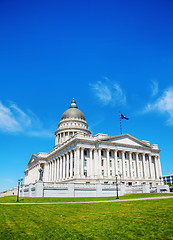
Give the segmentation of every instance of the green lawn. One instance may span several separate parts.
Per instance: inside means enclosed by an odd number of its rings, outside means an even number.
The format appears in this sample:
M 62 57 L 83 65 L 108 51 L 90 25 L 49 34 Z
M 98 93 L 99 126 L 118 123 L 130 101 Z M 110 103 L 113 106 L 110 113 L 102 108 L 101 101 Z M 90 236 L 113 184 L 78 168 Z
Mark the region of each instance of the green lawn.
M 173 239 L 173 198 L 170 199 L 139 201 L 105 203 L 77 204 L 53 205 L 0 205 L 0 240 L 13 239 L 44 239 L 72 239 L 70 240 L 77 239 L 125 239 Z
M 93 201 L 110 200 L 116 200 L 116 197 L 89 197 L 71 198 L 57 198 L 53 197 L 49 198 L 48 197 L 42 198 L 34 198 L 26 197 L 22 197 L 18 200 L 23 203 L 24 202 L 74 202 L 89 201 Z M 129 199 L 138 198 L 149 197 L 166 196 L 173 196 L 173 193 L 139 193 L 137 194 L 127 194 L 123 196 L 119 197 L 119 199 Z M 8 196 L 6 197 L 0 197 L 0 203 L 11 202 L 16 202 L 17 197 L 15 196 Z

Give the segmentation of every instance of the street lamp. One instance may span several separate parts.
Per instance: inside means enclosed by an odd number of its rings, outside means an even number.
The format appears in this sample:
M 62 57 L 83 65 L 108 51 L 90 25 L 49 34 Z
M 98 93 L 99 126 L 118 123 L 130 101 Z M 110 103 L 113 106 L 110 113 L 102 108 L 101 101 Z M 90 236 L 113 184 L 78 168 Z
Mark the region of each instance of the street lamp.
M 22 187 L 22 185 L 23 177 L 21 177 L 18 181 L 18 189 L 17 198 L 17 202 L 19 202 L 19 194 L 20 182 Z
M 119 199 L 118 194 L 118 183 L 117 179 L 118 175 L 116 173 L 116 186 L 117 194 L 117 198 L 115 199 Z

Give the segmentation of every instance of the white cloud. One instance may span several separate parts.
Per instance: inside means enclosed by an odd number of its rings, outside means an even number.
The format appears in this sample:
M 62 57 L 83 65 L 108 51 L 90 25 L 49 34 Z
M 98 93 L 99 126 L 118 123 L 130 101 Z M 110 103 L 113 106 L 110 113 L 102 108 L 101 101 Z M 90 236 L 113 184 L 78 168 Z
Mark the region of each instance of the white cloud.
M 156 80 L 152 80 L 151 84 L 151 88 L 152 94 L 151 92 L 153 98 L 155 96 L 158 94 L 159 87 L 158 86 L 158 82 Z
M 173 87 L 170 87 L 170 88 L 164 91 L 162 96 L 160 97 L 153 103 L 148 104 L 145 110 L 145 112 L 151 111 L 155 111 L 155 110 L 160 112 L 161 113 L 166 113 L 168 117 L 167 123 L 168 122 L 169 124 L 173 124 Z
M 125 104 L 126 102 L 126 96 L 125 94 L 118 83 L 114 81 L 114 82 L 111 81 L 107 78 L 105 78 L 105 82 L 101 81 L 97 81 L 96 83 L 90 84 L 90 86 L 97 98 L 105 105 L 109 105 L 109 104 L 113 105 L 117 104 L 118 105 Z
M 5 106 L 1 101 L 0 104 L 0 131 L 2 132 L 15 133 L 23 133 L 27 135 L 33 136 L 44 137 L 51 137 L 51 133 L 48 131 L 43 129 L 42 127 L 42 123 L 35 114 L 30 111 L 30 110 L 26 112 L 22 111 L 16 104 L 12 103 L 11 102 L 9 106 Z

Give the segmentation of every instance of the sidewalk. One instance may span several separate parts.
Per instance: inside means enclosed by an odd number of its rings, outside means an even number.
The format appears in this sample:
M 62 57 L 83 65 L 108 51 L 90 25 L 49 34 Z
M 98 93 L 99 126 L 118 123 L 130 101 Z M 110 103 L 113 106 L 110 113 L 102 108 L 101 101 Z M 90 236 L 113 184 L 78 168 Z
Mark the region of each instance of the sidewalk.
M 0 203 L 0 205 L 33 205 L 37 204 L 40 205 L 57 204 L 79 204 L 83 203 L 81 204 L 88 203 L 98 203 L 115 202 L 121 202 L 134 201 L 147 200 L 151 200 L 164 199 L 173 198 L 173 196 L 163 196 L 161 197 L 155 197 L 143 198 L 129 199 L 125 199 L 119 200 L 121 199 L 113 200 L 97 201 L 92 201 L 76 202 L 49 202 L 45 203 L 47 202 L 36 203 L 32 202 L 34 203 L 19 203 L 21 202 L 17 203 L 18 202 L 14 203 Z

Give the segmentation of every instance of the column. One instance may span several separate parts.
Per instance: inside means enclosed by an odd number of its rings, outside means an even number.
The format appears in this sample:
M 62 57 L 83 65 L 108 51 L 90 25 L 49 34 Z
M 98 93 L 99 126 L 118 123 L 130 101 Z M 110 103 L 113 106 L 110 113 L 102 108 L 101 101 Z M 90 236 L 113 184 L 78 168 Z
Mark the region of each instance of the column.
M 50 163 L 48 163 L 48 183 L 50 180 Z
M 87 175 L 91 177 L 93 175 L 92 170 L 92 150 L 94 149 L 90 149 L 90 154 L 89 152 L 90 155 L 89 164 L 86 165 L 90 165 L 87 167 Z M 88 172 L 89 170 L 89 174 Z
M 61 132 L 59 135 L 60 138 L 59 139 L 61 145 L 62 141 Z
M 58 135 L 56 135 L 55 141 L 55 145 L 59 144 L 58 143 Z
M 49 162 L 49 180 L 51 183 L 51 162 Z
M 149 175 L 151 179 L 153 177 L 152 168 L 151 158 L 151 154 L 149 154 Z
M 65 159 L 65 153 L 63 156 L 63 179 L 65 179 L 65 161 L 66 157 Z
M 51 181 L 51 162 L 49 162 L 49 181 Z
M 160 156 L 158 156 L 158 161 L 159 173 L 159 177 L 162 176 L 162 173 L 160 160 Z
M 158 157 L 154 156 L 155 167 L 156 179 L 160 178 L 159 177 L 158 169 L 157 158 Z
M 103 164 L 104 168 L 104 176 L 107 176 L 107 159 L 108 158 L 104 159 L 104 166 Z
M 115 167 L 115 174 L 118 175 L 118 165 L 117 160 L 118 162 L 117 157 L 117 150 L 114 151 Z
M 60 161 L 58 157 L 57 162 L 57 178 L 59 181 L 59 170 L 60 166 L 59 165 L 59 161 Z
M 125 153 L 126 152 L 122 151 L 122 176 L 125 177 Z
M 53 180 L 53 161 L 51 161 L 51 183 Z
M 139 174 L 139 155 L 140 154 L 136 153 L 136 176 L 139 177 L 140 177 Z
M 54 181 L 55 173 L 54 175 L 55 171 L 54 173 L 55 167 L 55 161 L 53 159 L 52 164 L 52 181 Z
M 81 177 L 84 177 L 84 150 L 85 149 L 81 148 Z
M 57 180 L 56 179 L 55 172 L 56 174 L 56 160 L 53 160 L 53 181 Z
M 113 155 L 112 166 L 112 176 L 115 177 L 115 159 Z
M 67 174 L 66 178 L 69 178 L 69 153 L 67 153 Z
M 100 177 L 102 175 L 101 168 L 101 149 L 98 149 L 98 176 Z
M 60 158 L 60 180 L 62 180 L 62 155 Z
M 73 175 L 73 152 L 71 150 L 70 155 L 70 177 L 74 176 Z
M 129 152 L 129 177 L 133 177 L 132 168 L 132 152 Z
M 57 179 L 57 159 L 55 159 L 55 182 Z
M 79 149 L 78 147 L 76 150 L 76 165 L 77 163 L 76 169 L 77 167 L 76 172 L 78 178 L 79 176 L 80 162 L 80 161 L 79 157 L 80 158 L 79 152 L 80 154 Z
M 53 181 L 55 181 L 55 160 L 53 160 Z
M 142 157 L 143 169 L 143 178 L 146 178 L 146 174 L 145 165 L 145 155 L 146 154 L 142 153 Z
M 76 154 L 76 148 L 74 151 L 74 177 L 76 177 L 77 171 L 76 167 L 77 167 Z
M 93 174 L 94 176 L 98 176 L 98 154 L 97 149 L 94 149 L 94 169 Z
M 107 164 L 107 172 L 106 174 L 109 178 L 110 176 L 110 160 L 109 153 L 109 149 L 107 149 L 107 160 L 106 158 L 107 162 L 106 160 Z

